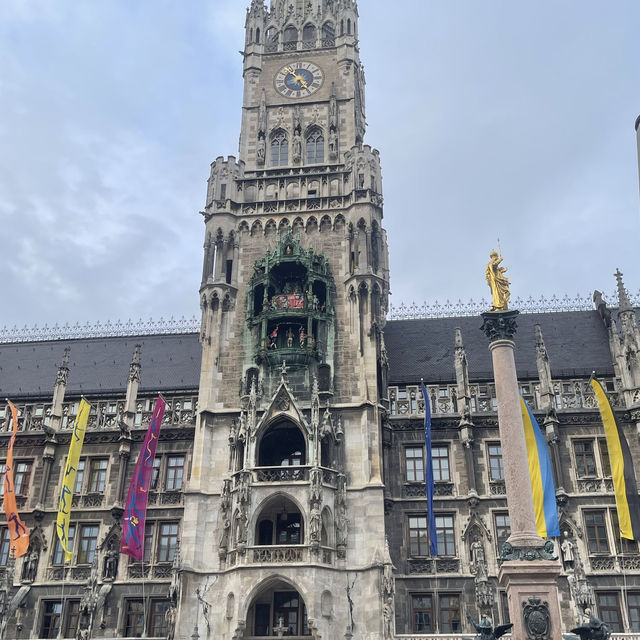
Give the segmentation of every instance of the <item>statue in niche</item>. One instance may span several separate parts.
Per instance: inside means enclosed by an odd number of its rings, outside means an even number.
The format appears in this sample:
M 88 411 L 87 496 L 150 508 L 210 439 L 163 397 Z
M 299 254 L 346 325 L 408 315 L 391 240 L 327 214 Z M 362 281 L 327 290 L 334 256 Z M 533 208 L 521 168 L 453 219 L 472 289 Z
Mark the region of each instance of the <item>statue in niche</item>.
M 481 541 L 480 537 L 476 536 L 471 546 L 471 568 L 475 574 L 479 569 L 483 570 L 486 566 L 486 559 L 485 554 L 484 547 Z
M 292 149 L 292 154 L 293 162 L 297 164 L 301 162 L 302 148 L 302 144 L 301 137 L 299 132 L 295 132 L 293 140 Z
M 310 501 L 312 505 L 316 504 L 321 503 L 322 499 L 322 472 L 319 468 L 315 467 L 310 471 Z
M 492 302 L 491 311 L 504 311 L 508 310 L 508 304 L 510 297 L 510 280 L 504 275 L 508 268 L 500 266 L 503 260 L 502 256 L 499 256 L 495 250 L 490 253 L 490 261 L 487 265 L 486 270 L 486 279 L 492 294 Z
M 168 608 L 165 613 L 165 619 L 167 630 L 166 640 L 174 640 L 175 636 L 175 628 L 177 613 L 176 607 L 172 603 Z
M 266 143 L 263 137 L 258 140 L 256 155 L 257 163 L 263 166 L 265 162 L 266 148 Z
M 311 509 L 310 518 L 310 538 L 312 542 L 317 543 L 320 541 L 321 521 L 321 515 L 319 509 L 315 506 Z
M 248 519 L 244 508 L 241 508 L 238 514 L 236 524 L 236 544 L 242 544 L 246 543 L 247 537 L 247 523 Z
M 220 548 L 225 550 L 228 549 L 231 524 L 230 518 L 225 518 L 223 525 L 223 531 L 220 542 Z
M 345 510 L 341 508 L 338 513 L 336 522 L 337 546 L 346 546 L 348 534 L 348 520 L 346 516 Z
M 103 580 L 108 581 L 115 580 L 117 574 L 119 555 L 119 551 L 114 548 L 113 540 L 110 540 L 107 548 L 103 565 Z
M 290 327 L 286 334 L 287 340 L 287 344 L 288 348 L 292 348 L 293 346 L 294 338 L 294 334 L 291 328 Z
M 39 553 L 36 548 L 32 548 L 27 557 L 24 563 L 23 567 L 23 580 L 28 582 L 32 582 L 36 579 L 39 557 Z
M 573 568 L 574 564 L 574 546 L 573 542 L 569 538 L 569 532 L 565 530 L 563 533 L 563 540 L 561 544 L 561 552 L 564 565 L 569 568 Z
M 336 159 L 338 151 L 338 136 L 336 132 L 332 131 L 329 136 L 329 154 L 331 159 Z
M 394 606 L 392 597 L 388 597 L 385 603 L 383 608 L 384 634 L 384 639 L 389 639 L 393 638 L 393 630 Z

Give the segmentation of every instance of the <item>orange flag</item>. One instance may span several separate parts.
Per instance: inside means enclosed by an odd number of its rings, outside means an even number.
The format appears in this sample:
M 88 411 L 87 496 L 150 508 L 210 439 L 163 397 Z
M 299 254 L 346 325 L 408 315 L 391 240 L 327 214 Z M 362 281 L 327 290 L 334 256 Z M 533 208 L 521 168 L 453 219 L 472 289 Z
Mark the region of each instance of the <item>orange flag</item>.
M 8 404 L 10 408 L 13 425 L 12 436 L 9 443 L 6 462 L 6 468 L 4 478 L 4 508 L 10 534 L 10 547 L 14 551 L 14 557 L 20 557 L 26 555 L 29 545 L 29 531 L 20 519 L 17 509 L 14 483 L 13 464 L 13 448 L 16 437 L 18 425 L 17 408 L 8 400 Z

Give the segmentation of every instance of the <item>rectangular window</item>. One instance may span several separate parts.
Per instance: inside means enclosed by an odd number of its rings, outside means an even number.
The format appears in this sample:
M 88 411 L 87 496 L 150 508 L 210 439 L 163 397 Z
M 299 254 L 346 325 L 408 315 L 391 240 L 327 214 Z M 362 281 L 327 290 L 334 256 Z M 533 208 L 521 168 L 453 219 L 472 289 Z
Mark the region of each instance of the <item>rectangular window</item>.
M 174 558 L 177 546 L 178 534 L 178 523 L 162 523 L 159 530 L 157 556 L 157 562 L 172 562 Z
M 628 594 L 627 598 L 628 602 L 628 609 L 629 617 L 630 631 L 636 633 L 640 632 L 640 593 L 637 592 Z
M 93 561 L 96 549 L 99 525 L 82 525 L 80 528 L 78 553 L 77 560 L 77 564 L 91 564 Z
M 502 449 L 500 444 L 492 444 L 488 446 L 489 468 L 489 474 L 490 480 L 495 481 L 504 480 L 504 468 L 502 456 Z
M 108 459 L 100 459 L 96 460 L 91 460 L 90 464 L 89 487 L 88 491 L 92 493 L 103 493 L 105 488 L 108 463 Z
M 6 566 L 9 557 L 10 547 L 10 532 L 7 527 L 3 527 L 0 531 L 0 566 Z
M 220 200 L 225 200 L 226 198 L 226 184 L 221 184 L 220 187 Z
M 15 464 L 14 481 L 14 488 L 16 496 L 27 496 L 28 494 L 32 463 L 30 462 L 19 462 Z
M 52 563 L 54 565 L 62 565 L 64 561 L 64 552 L 58 536 L 58 531 L 56 528 L 55 533 L 54 551 Z M 68 548 L 73 550 L 76 524 L 70 522 L 68 531 L 67 540 Z
M 574 442 L 574 450 L 576 461 L 576 469 L 578 477 L 591 477 L 596 476 L 596 468 L 593 444 L 593 440 L 580 440 Z
M 1 465 L 0 463 L 0 496 L 4 496 L 4 475 L 6 470 L 6 466 L 3 462 Z
M 407 482 L 424 482 L 425 478 L 424 471 L 424 451 L 423 447 L 407 447 L 405 450 L 405 458 L 406 478 Z
M 167 474 L 166 489 L 170 491 L 177 491 L 182 489 L 183 484 L 184 456 L 169 456 L 167 466 Z
M 428 555 L 427 519 L 426 516 L 411 516 L 408 518 L 409 532 L 409 538 L 410 556 L 424 556 Z
M 612 518 L 613 534 L 617 551 L 624 554 L 638 554 L 638 545 L 635 541 L 621 537 L 619 519 L 617 509 L 612 509 L 610 512 Z
M 499 554 L 502 547 L 502 545 L 508 538 L 511 535 L 509 515 L 496 513 L 494 517 L 497 549 Z
M 80 601 L 77 600 L 73 601 L 69 601 L 66 606 L 66 611 L 65 630 L 64 637 L 69 638 L 75 638 L 77 631 L 79 619 L 79 615 Z
M 455 539 L 454 520 L 453 516 L 436 516 L 435 520 L 436 524 L 436 528 L 438 549 L 438 554 L 445 556 L 456 556 Z
M 152 472 L 150 486 L 151 490 L 158 490 L 159 479 L 160 475 L 161 457 L 154 457 Z
M 448 450 L 448 446 L 434 446 L 432 449 L 433 473 L 435 482 L 450 482 L 450 474 Z
M 440 618 L 439 633 L 459 633 L 461 629 L 460 602 L 460 597 L 457 595 L 440 595 L 439 600 L 439 610 Z
M 165 616 L 169 606 L 169 602 L 166 600 L 152 600 L 151 603 L 149 618 L 149 636 L 154 637 L 163 637 L 167 635 L 167 624 Z
M 622 633 L 623 631 L 619 599 L 619 594 L 616 592 L 597 592 L 596 596 L 600 618 L 605 624 L 607 624 L 613 633 Z
M 143 559 L 146 564 L 151 563 L 151 554 L 153 542 L 154 531 L 154 527 L 155 523 L 151 522 L 147 522 L 145 525 L 144 552 Z
M 609 546 L 606 528 L 605 511 L 589 511 L 584 514 L 586 528 L 589 554 L 600 553 L 609 553 Z
M 59 601 L 43 601 L 41 637 L 46 639 L 53 638 L 57 638 L 60 627 L 60 623 L 62 608 L 62 603 Z
M 600 449 L 600 454 L 602 465 L 602 471 L 604 477 L 612 477 L 611 465 L 606 438 L 599 438 L 598 441 Z
M 125 603 L 124 630 L 124 635 L 127 637 L 142 637 L 144 625 L 144 615 L 143 600 L 126 600 Z
M 76 478 L 74 488 L 74 494 L 81 494 L 83 489 L 83 485 L 85 469 L 85 465 L 86 461 L 82 459 L 78 461 L 78 465 L 76 474 Z
M 433 597 L 428 594 L 412 595 L 412 609 L 413 633 L 421 633 L 428 634 L 434 632 L 433 621 Z

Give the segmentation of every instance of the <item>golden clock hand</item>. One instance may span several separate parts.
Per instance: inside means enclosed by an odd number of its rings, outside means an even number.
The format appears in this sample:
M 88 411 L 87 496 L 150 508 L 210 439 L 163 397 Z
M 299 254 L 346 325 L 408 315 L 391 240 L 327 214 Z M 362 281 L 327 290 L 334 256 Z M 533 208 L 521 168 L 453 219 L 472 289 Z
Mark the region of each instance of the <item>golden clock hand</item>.
M 304 88 L 308 88 L 308 84 L 303 75 L 296 75 L 295 78 L 295 82 L 296 82 Z
M 295 73 L 294 70 L 290 67 L 286 67 L 282 70 L 289 75 L 294 75 L 295 77 Z

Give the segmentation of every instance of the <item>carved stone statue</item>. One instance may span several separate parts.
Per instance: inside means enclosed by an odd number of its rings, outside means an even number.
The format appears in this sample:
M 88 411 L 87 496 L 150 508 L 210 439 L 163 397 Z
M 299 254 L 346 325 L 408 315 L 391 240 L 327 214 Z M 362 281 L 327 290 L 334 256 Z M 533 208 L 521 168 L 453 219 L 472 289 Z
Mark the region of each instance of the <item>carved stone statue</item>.
M 561 549 L 562 557 L 564 564 L 568 567 L 573 568 L 574 564 L 574 546 L 573 542 L 569 539 L 569 535 L 568 531 L 564 531 L 563 536 L 563 540 L 561 545 Z
M 113 541 L 110 541 L 106 552 L 103 564 L 103 580 L 107 581 L 110 580 L 115 580 L 117 573 L 119 556 L 119 552 L 113 547 Z
M 230 518 L 225 518 L 223 526 L 223 532 L 221 536 L 220 544 L 220 548 L 225 550 L 228 549 L 231 524 Z
M 295 133 L 294 135 L 292 147 L 292 154 L 293 162 L 297 164 L 301 161 L 302 149 L 302 144 L 301 137 L 299 133 Z
M 256 154 L 257 163 L 261 165 L 265 164 L 266 147 L 266 143 L 263 137 L 258 140 Z
M 490 253 L 490 261 L 487 265 L 486 270 L 486 279 L 492 294 L 492 304 L 491 311 L 504 311 L 508 310 L 508 304 L 510 297 L 510 281 L 504 274 L 508 268 L 500 266 L 503 260 L 495 250 Z
M 171 604 L 165 612 L 165 619 L 167 630 L 167 634 L 166 636 L 167 640 L 174 640 L 175 636 L 175 628 L 177 612 L 176 607 Z
M 478 574 L 478 571 L 483 571 L 486 567 L 486 559 L 485 554 L 484 547 L 479 537 L 476 537 L 471 545 L 471 567 L 474 573 Z
M 38 550 L 34 548 L 29 553 L 23 566 L 23 580 L 29 582 L 33 582 L 36 578 L 39 558 L 39 554 Z
M 393 638 L 393 629 L 394 607 L 393 600 L 390 596 L 386 601 L 383 608 L 384 634 L 384 639 L 389 639 Z
M 321 521 L 321 515 L 319 509 L 315 507 L 311 509 L 310 518 L 310 537 L 311 541 L 316 543 L 320 541 Z
M 482 615 L 480 623 L 475 622 L 467 613 L 467 618 L 470 623 L 476 630 L 479 635 L 480 640 L 496 640 L 508 632 L 513 626 L 513 624 L 501 625 L 494 628 L 490 620 L 486 616 Z
M 348 520 L 345 511 L 342 507 L 338 512 L 336 523 L 336 530 L 337 546 L 346 546 L 348 533 Z
M 319 468 L 315 467 L 310 471 L 310 504 L 315 505 L 321 503 L 322 499 L 322 472 Z

